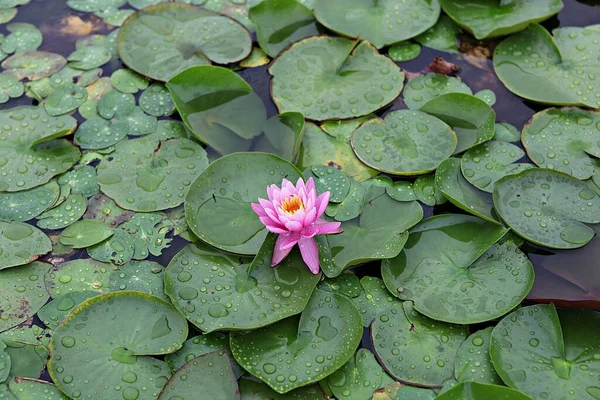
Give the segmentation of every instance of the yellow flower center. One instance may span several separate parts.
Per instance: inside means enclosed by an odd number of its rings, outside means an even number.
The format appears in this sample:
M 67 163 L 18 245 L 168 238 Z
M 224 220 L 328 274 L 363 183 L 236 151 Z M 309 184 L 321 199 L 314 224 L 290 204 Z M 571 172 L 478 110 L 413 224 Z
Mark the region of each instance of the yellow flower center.
M 292 196 L 285 199 L 281 205 L 281 209 L 285 212 L 289 214 L 294 214 L 299 210 L 304 210 L 304 205 L 301 199 L 296 195 L 292 195 Z

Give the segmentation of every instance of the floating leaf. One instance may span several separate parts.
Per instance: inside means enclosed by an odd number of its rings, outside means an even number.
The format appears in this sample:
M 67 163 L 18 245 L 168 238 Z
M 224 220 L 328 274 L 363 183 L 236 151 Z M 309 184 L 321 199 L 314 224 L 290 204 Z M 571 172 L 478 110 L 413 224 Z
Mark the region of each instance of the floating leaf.
M 106 9 L 99 11 L 95 12 L 95 15 L 103 19 L 107 25 L 116 26 L 121 26 L 125 21 L 128 18 L 133 14 L 134 14 L 134 10 L 126 9 L 106 8 Z
M 100 116 L 108 120 L 115 118 L 122 118 L 131 115 L 135 110 L 135 99 L 133 95 L 119 92 L 117 91 L 111 91 L 102 96 L 102 97 L 97 104 L 97 111 Z
M 62 229 L 74 223 L 82 217 L 86 210 L 87 202 L 85 197 L 80 194 L 71 194 L 66 199 L 66 200 L 57 206 L 46 211 L 37 217 L 38 221 L 37 226 L 43 229 Z
M 308 119 L 320 121 L 330 119 L 344 119 L 366 115 L 383 107 L 391 102 L 399 95 L 403 85 L 404 75 L 398 66 L 389 59 L 381 55 L 366 41 L 360 42 L 342 38 L 320 36 L 304 39 L 295 43 L 280 55 L 270 67 L 268 72 L 273 76 L 271 84 L 272 97 L 280 112 L 289 111 L 299 111 Z
M 447 200 L 443 193 L 436 187 L 435 182 L 435 173 L 429 173 L 431 174 L 422 175 L 417 178 L 414 183 L 413 187 L 414 193 L 417 199 L 423 203 L 429 206 L 441 205 L 447 201 Z
M 105 262 L 110 262 L 117 265 L 122 265 L 132 260 L 135 252 L 135 245 L 136 239 L 125 231 L 121 229 L 117 229 L 112 237 L 107 240 L 96 245 L 92 246 L 87 249 L 88 255 L 95 260 Z
M 85 291 L 92 291 L 98 293 L 105 293 L 109 291 L 109 273 L 117 268 L 113 265 L 100 262 L 90 259 L 77 259 L 55 265 L 45 276 L 45 281 L 46 287 L 51 297 L 55 298 L 64 294 Z
M 11 23 L 6 26 L 6 29 L 11 33 L 2 41 L 1 46 L 2 52 L 9 54 L 26 52 L 31 51 L 36 51 L 41 44 L 43 39 L 41 33 L 36 26 L 28 23 Z
M 73 68 L 84 70 L 91 70 L 102 66 L 110 61 L 112 57 L 111 51 L 103 45 L 85 45 L 87 46 L 82 46 L 68 56 L 69 65 Z
M 120 69 L 112 73 L 111 78 L 112 85 L 121 92 L 126 93 L 136 93 L 140 90 L 143 90 L 147 88 L 149 84 L 147 79 L 144 77 L 131 70 L 125 69 Z
M 76 248 L 86 248 L 102 241 L 113 235 L 114 231 L 101 222 L 92 220 L 82 220 L 76 222 L 65 229 L 60 236 L 60 240 L 62 244 Z
M 451 93 L 459 93 L 472 94 L 471 89 L 459 79 L 448 75 L 433 73 L 422 75 L 409 80 L 404 89 L 403 95 L 406 106 L 410 109 L 420 109 L 424 104 L 433 99 L 444 94 Z
M 275 268 L 271 267 L 271 260 L 276 236 L 270 234 L 253 262 L 246 258 L 233 258 L 198 242 L 187 246 L 171 260 L 165 274 L 165 291 L 175 305 L 193 324 L 206 333 L 218 330 L 234 330 L 253 329 L 271 324 L 282 319 L 299 313 L 305 308 L 310 296 L 320 277 L 311 273 L 302 260 L 297 248 Z
M 502 380 L 496 372 L 490 358 L 489 351 L 490 342 L 493 326 L 488 328 L 478 331 L 470 335 L 461 345 L 458 351 L 455 363 L 455 376 L 458 382 L 473 381 L 490 384 L 503 385 Z
M 100 117 L 94 117 L 84 122 L 77 130 L 74 136 L 74 141 L 83 149 L 91 149 L 93 150 L 104 149 L 114 145 L 125 138 L 129 132 L 129 124 L 124 121 L 117 120 L 113 122 L 108 121 Z
M 495 133 L 494 140 L 508 142 L 519 142 L 521 138 L 521 134 L 519 130 L 514 126 L 510 124 L 505 122 L 495 123 Z
M 129 132 L 127 133 L 132 136 L 138 136 L 147 135 L 152 133 L 156 131 L 157 125 L 157 120 L 155 117 L 148 115 L 139 107 L 135 107 L 131 114 L 123 117 L 122 121 L 127 123 Z
M 334 293 L 338 293 L 350 298 L 358 297 L 361 293 L 361 289 L 358 277 L 352 271 L 347 271 L 334 278 L 329 278 L 325 279 L 318 284 L 318 289 Z
M 361 313 L 363 320 L 363 327 L 368 328 L 376 316 L 392 306 L 392 304 L 398 301 L 387 289 L 381 279 L 369 276 L 366 276 L 360 279 L 360 284 L 362 288 L 361 293 L 356 297 L 350 299 Z
M 482 100 L 487 103 L 490 107 L 494 105 L 496 102 L 496 97 L 495 93 L 491 90 L 487 89 L 483 89 L 476 93 L 475 92 L 475 97 L 476 97 Z
M 27 264 L 37 259 L 52 250 L 50 239 L 40 230 L 28 224 L 20 222 L 0 222 L 0 270 L 5 268 Z
M 439 395 L 435 400 L 486 400 L 492 398 L 496 399 L 517 400 L 531 400 L 530 397 L 516 390 L 502 386 L 472 382 L 464 382 L 459 384 L 455 387 Z
M 435 25 L 413 39 L 425 47 L 452 53 L 457 53 L 459 50 L 456 37 L 462 30 L 453 20 L 446 15 L 441 15 Z
M 45 109 L 48 114 L 52 116 L 58 116 L 69 113 L 82 105 L 87 99 L 87 91 L 83 88 L 71 83 L 72 84 L 66 84 L 55 89 L 48 97 L 44 103 Z
M 532 168 L 515 175 L 509 175 L 499 180 L 496 184 L 493 196 L 495 208 L 502 220 L 510 226 L 512 230 L 527 240 L 550 248 L 569 249 L 581 247 L 590 241 L 594 235 L 594 230 L 585 224 L 600 222 L 600 197 L 585 183 L 563 173 L 546 169 Z
M 310 168 L 311 174 L 314 179 L 315 187 L 318 194 L 324 193 L 326 191 L 330 191 L 330 203 L 340 203 L 345 199 L 349 192 L 351 181 L 346 175 L 336 168 L 321 166 L 314 166 Z
M 135 291 L 124 291 L 98 296 L 88 300 L 70 314 L 55 331 L 50 343 L 51 357 L 48 363 L 48 370 L 53 380 L 63 392 L 71 397 L 75 394 L 79 397 L 92 397 L 96 399 L 112 399 L 116 396 L 126 398 L 155 399 L 171 374 L 165 362 L 144 355 L 158 355 L 172 352 L 180 347 L 187 336 L 188 328 L 185 320 L 169 303 L 156 297 Z M 86 363 L 86 359 L 94 359 L 96 363 Z M 114 315 L 115 308 L 119 311 L 120 318 Z M 106 384 L 111 390 L 105 389 Z M 96 379 L 90 380 L 91 375 Z
M 134 246 L 134 253 L 132 258 L 137 259 L 145 259 L 151 254 L 155 256 L 160 256 L 163 250 L 169 246 L 171 240 L 164 237 L 172 229 L 172 225 L 164 213 L 135 213 L 130 220 L 119 226 L 118 229 L 125 231 L 132 237 Z
M 383 371 L 372 353 L 365 348 L 361 348 L 349 361 L 327 378 L 327 382 L 329 387 L 337 398 L 341 400 L 346 399 L 371 399 L 373 394 L 379 387 L 382 381 Z
M 63 68 L 66 64 L 66 59 L 61 55 L 53 53 L 41 51 L 31 51 L 29 52 L 17 53 L 2 62 L 3 72 L 9 74 L 16 76 L 20 80 L 26 79 L 35 81 L 49 76 Z
M 118 42 L 119 55 L 127 66 L 139 73 L 155 80 L 166 81 L 180 72 L 192 66 L 210 64 L 211 61 L 222 64 L 237 62 L 249 55 L 252 45 L 249 32 L 240 24 L 230 18 L 205 9 L 179 3 L 166 3 L 145 8 L 128 18 L 120 30 Z
M 10 377 L 39 378 L 44 370 L 48 354 L 47 346 L 50 334 L 46 331 L 36 325 L 29 325 L 25 323 L 0 334 L 0 340 L 8 347 L 4 350 L 9 354 L 11 360 Z
M 174 103 L 168 90 L 163 84 L 155 83 L 143 91 L 139 99 L 139 104 L 142 110 L 148 114 L 155 117 L 166 116 L 173 114 L 175 107 Z
M 110 8 L 118 8 L 122 6 L 126 3 L 126 0 L 67 0 L 67 5 L 71 8 L 77 11 L 86 12 L 95 12 L 103 10 Z
M 95 291 L 74 291 L 65 293 L 56 297 L 42 307 L 37 314 L 38 318 L 50 329 L 56 329 L 59 325 L 75 307 L 82 303 L 89 298 L 97 296 L 99 293 Z
M 421 47 L 418 43 L 405 42 L 401 42 L 390 47 L 389 51 L 389 55 L 392 60 L 399 62 L 403 62 L 412 60 L 418 57 L 421 52 Z
M 0 9 L 0 23 L 4 24 L 11 21 L 16 15 L 17 13 L 17 9 L 16 7 L 14 8 L 4 8 Z
M 8 222 L 15 221 L 25 221 L 30 220 L 36 217 L 54 204 L 58 199 L 60 190 L 58 184 L 53 180 L 44 185 L 34 188 L 17 192 L 6 192 L 0 193 L 0 220 Z
M 249 56 L 244 59 L 245 60 L 240 61 L 239 66 L 243 68 L 254 68 L 262 66 L 267 64 L 271 61 L 264 51 L 257 47 L 254 47 L 251 52 Z
M 315 14 L 319 22 L 328 28 L 345 36 L 366 39 L 379 48 L 414 37 L 423 32 L 435 24 L 440 14 L 440 6 L 437 0 L 430 1 L 426 0 L 411 0 L 399 3 L 385 1 L 381 2 L 369 0 L 314 0 L 314 6 Z
M 88 207 L 83 219 L 94 219 L 103 222 L 113 229 L 123 222 L 130 220 L 134 213 L 131 211 L 125 210 L 121 208 L 111 199 L 101 194 L 99 194 L 92 197 L 88 200 Z
M 398 181 L 393 183 L 393 186 L 386 188 L 387 194 L 393 199 L 397 201 L 410 201 L 417 200 L 417 197 L 414 191 L 413 183 L 405 181 Z
M 256 330 L 230 334 L 231 349 L 235 358 L 247 371 L 256 376 L 280 394 L 319 380 L 333 373 L 352 357 L 360 341 L 363 332 L 360 314 L 349 300 L 340 295 L 316 290 L 301 315 L 288 318 L 270 326 Z M 307 367 L 308 362 L 312 367 Z
M 600 107 L 600 83 L 589 76 L 594 77 L 600 73 L 597 61 L 600 51 L 596 43 L 600 38 L 600 31 L 592 26 L 584 28 L 570 27 L 555 29 L 552 37 L 541 25 L 533 24 L 523 31 L 506 39 L 497 46 L 494 53 L 494 66 L 496 74 L 508 89 L 519 96 L 541 103 L 567 105 L 579 105 L 594 108 Z
M 503 36 L 525 29 L 529 24 L 543 21 L 558 13 L 563 7 L 563 0 L 516 0 L 502 1 L 491 4 L 484 0 L 439 0 L 444 12 L 462 27 L 472 33 L 478 40 L 492 37 Z
M 294 162 L 298 157 L 304 132 L 305 120 L 302 114 L 295 112 L 286 112 L 273 117 L 267 120 L 263 126 L 263 133 L 257 140 L 252 149 L 254 151 L 259 151 L 273 154 L 292 162 Z
M 18 78 L 12 75 L 4 74 L 0 74 L 0 104 L 6 103 L 11 98 L 17 98 L 21 96 L 24 92 L 24 88 L 23 84 L 19 82 Z
M 241 378 L 239 381 L 240 392 L 243 400 L 310 400 L 327 400 L 329 398 L 318 384 L 308 385 L 283 394 L 278 393 L 262 382 L 248 378 Z

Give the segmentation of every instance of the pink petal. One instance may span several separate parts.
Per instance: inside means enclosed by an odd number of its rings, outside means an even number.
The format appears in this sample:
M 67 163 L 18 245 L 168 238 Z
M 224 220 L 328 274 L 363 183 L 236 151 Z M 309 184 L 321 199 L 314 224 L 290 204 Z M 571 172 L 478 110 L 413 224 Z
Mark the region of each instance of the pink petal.
M 287 235 L 285 235 L 285 237 L 281 242 L 281 243 L 278 242 L 280 251 L 281 250 L 288 250 L 294 247 L 298 242 L 301 238 L 300 234 L 298 232 L 294 232 Z
M 310 177 L 306 182 L 306 189 L 307 193 L 310 193 L 311 190 L 315 190 L 316 192 L 314 181 L 312 177 Z
M 329 202 L 330 194 L 328 190 L 319 196 L 318 196 L 315 202 L 315 206 L 317 210 L 317 213 L 316 218 L 318 218 L 324 213 L 327 206 Z
M 269 209 L 274 210 L 275 210 L 275 208 L 272 202 L 261 198 L 258 199 L 260 205 L 265 211 Z
M 316 242 L 314 238 L 302 238 L 298 243 L 302 257 L 309 269 L 313 274 L 319 274 L 319 265 L 318 248 Z
M 267 187 L 267 192 L 269 201 L 273 201 L 273 199 L 277 198 L 280 191 L 278 187 L 276 185 L 272 184 Z
M 343 229 L 341 227 L 341 222 L 329 222 L 323 219 L 319 219 L 314 222 L 312 226 L 318 230 L 318 234 L 334 234 L 343 232 Z
M 302 237 L 310 238 L 318 234 L 319 234 L 319 228 L 313 225 L 311 226 L 305 227 L 301 232 Z
M 260 217 L 261 222 L 264 224 L 267 230 L 273 233 L 280 234 L 289 234 L 289 232 L 286 228 L 276 224 L 273 224 L 271 220 L 267 217 Z
M 274 249 L 272 258 L 271 265 L 274 266 L 278 265 L 283 259 L 285 259 L 290 252 L 292 248 L 291 246 L 289 249 L 281 249 L 281 248 L 280 244 L 286 239 L 287 235 L 279 235 L 276 241 L 276 243 Z
M 304 226 L 308 226 L 312 224 L 315 220 L 317 216 L 317 214 L 316 216 L 317 210 L 313 207 L 307 212 L 303 220 L 303 224 Z
M 303 225 L 301 222 L 295 221 L 290 221 L 285 223 L 285 227 L 290 231 L 301 231 L 303 227 Z
M 263 207 L 259 204 L 255 203 L 251 203 L 251 206 L 254 212 L 260 217 L 262 217 L 267 216 L 266 212 L 265 212 Z

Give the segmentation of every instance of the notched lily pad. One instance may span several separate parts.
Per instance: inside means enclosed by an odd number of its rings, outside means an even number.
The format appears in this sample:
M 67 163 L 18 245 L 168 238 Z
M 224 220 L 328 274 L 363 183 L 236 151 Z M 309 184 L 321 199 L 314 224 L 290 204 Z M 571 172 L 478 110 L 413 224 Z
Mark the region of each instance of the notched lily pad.
M 375 391 L 380 387 L 384 373 L 373 354 L 367 348 L 362 348 L 345 364 L 326 379 L 329 387 L 337 398 L 341 400 L 350 399 L 370 399 Z
M 458 351 L 455 366 L 455 376 L 458 382 L 473 381 L 489 384 L 502 385 L 503 382 L 496 372 L 492 363 L 489 352 L 490 342 L 493 326 L 488 328 L 478 331 L 470 335 L 461 345 Z
M 58 200 L 60 191 L 59 186 L 54 179 L 46 184 L 27 190 L 16 192 L 4 192 L 0 193 L 0 220 L 8 222 L 15 221 L 25 221 L 33 219 L 50 207 Z
M 60 70 L 66 65 L 67 61 L 63 56 L 53 53 L 41 51 L 30 51 L 15 54 L 2 62 L 3 72 L 16 76 L 20 80 L 26 79 L 34 81 L 47 77 Z
M 51 251 L 52 248 L 50 240 L 42 231 L 28 224 L 21 222 L 0 222 L 0 270 L 5 268 L 27 264 L 37 259 L 41 256 Z
M 76 222 L 65 229 L 60 236 L 60 240 L 62 244 L 76 248 L 85 248 L 98 243 L 110 237 L 114 233 L 112 229 L 108 227 L 102 222 L 91 220 L 82 220 Z
M 431 74 L 422 75 L 409 80 L 404 89 L 403 96 L 406 106 L 410 109 L 416 110 L 429 101 L 437 97 L 447 93 L 459 93 L 472 94 L 471 89 L 458 78 L 442 74 L 430 73 Z
M 87 201 L 85 197 L 81 194 L 70 194 L 63 202 L 39 215 L 37 225 L 43 229 L 62 229 L 74 223 L 82 217 L 86 211 Z
M 174 103 L 168 90 L 163 84 L 155 83 L 143 91 L 139 99 L 139 104 L 142 110 L 148 114 L 155 117 L 166 116 L 173 114 L 175 107 Z
M 13 98 L 17 98 L 21 96 L 24 92 L 24 87 L 17 77 L 13 75 L 5 74 L 0 74 L 0 104 L 6 103 L 9 99 Z

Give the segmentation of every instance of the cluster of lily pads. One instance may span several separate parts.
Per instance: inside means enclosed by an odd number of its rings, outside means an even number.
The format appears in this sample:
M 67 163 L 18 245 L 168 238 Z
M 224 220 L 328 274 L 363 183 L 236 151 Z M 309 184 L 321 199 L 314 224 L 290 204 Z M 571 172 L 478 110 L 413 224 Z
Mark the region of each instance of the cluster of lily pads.
M 554 305 L 521 305 L 534 283 L 534 267 L 520 248 L 526 243 L 552 249 L 576 249 L 591 241 L 600 223 L 600 112 L 600 26 L 556 28 L 551 34 L 539 23 L 561 11 L 562 0 L 187 0 L 67 0 L 67 5 L 84 17 L 92 13 L 114 29 L 108 34 L 81 38 L 70 55 L 42 51 L 43 35 L 34 25 L 20 22 L 6 24 L 7 36 L 0 36 L 0 103 L 18 99 L 22 106 L 0 109 L 0 399 L 233 399 L 453 400 L 600 399 L 600 314 L 590 310 L 555 309 Z M 317 237 L 321 273 L 310 273 L 297 248 L 277 267 L 270 267 L 276 240 L 250 208 L 270 184 L 313 178 L 318 193 L 331 192 L 325 218 L 340 222 L 344 233 Z M 494 93 L 488 89 L 475 92 L 456 76 L 434 73 L 407 76 L 396 62 L 418 57 L 422 47 L 457 53 L 457 35 L 462 32 L 483 39 L 502 37 L 493 55 L 494 71 L 508 89 L 525 99 L 558 106 L 537 112 L 521 129 L 496 119 Z M 260 96 L 239 72 L 269 64 L 271 97 L 280 114 L 270 116 Z M 8 23 L 29 0 L 0 0 L 0 22 Z M 360 346 L 364 331 L 369 333 L 371 346 Z M 432 206 L 450 205 L 430 218 Z M 168 253 L 168 266 L 156 261 Z

